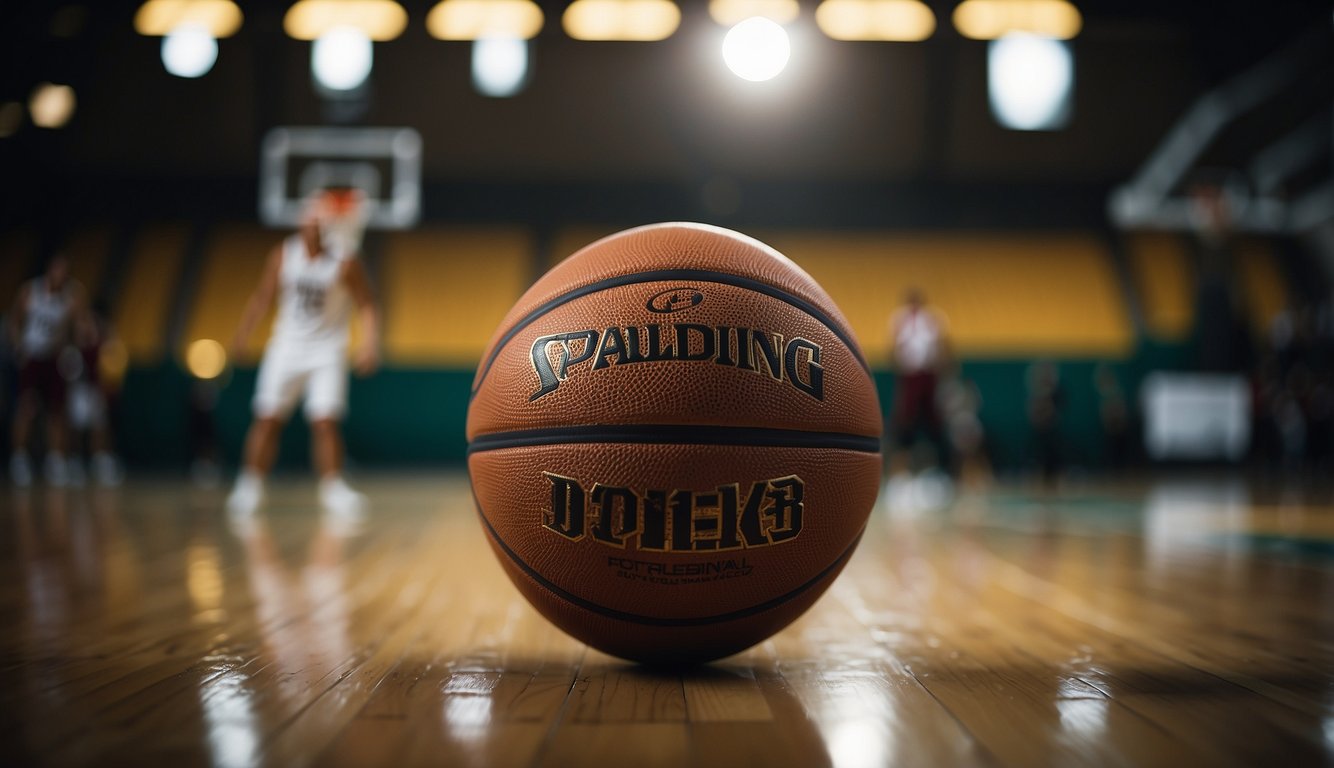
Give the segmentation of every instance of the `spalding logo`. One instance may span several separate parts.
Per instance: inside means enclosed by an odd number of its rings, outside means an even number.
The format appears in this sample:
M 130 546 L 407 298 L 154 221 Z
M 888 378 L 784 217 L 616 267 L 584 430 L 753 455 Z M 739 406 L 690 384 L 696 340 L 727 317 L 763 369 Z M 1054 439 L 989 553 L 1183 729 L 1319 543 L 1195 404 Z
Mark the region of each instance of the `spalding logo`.
M 648 310 L 655 313 L 670 313 L 679 311 L 699 305 L 703 301 L 704 297 L 700 291 L 687 287 L 681 287 L 666 290 L 658 293 L 649 298 L 645 305 Z

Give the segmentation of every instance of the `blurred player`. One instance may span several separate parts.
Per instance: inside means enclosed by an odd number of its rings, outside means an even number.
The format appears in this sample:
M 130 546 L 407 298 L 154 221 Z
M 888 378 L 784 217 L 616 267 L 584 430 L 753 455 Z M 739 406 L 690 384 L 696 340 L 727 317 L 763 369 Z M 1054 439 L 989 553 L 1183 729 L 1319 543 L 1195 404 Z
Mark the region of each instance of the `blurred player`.
M 111 329 L 103 311 L 93 310 L 86 314 L 86 322 L 77 325 L 74 335 L 74 344 L 65 348 L 60 357 L 60 371 L 69 384 L 68 413 L 69 436 L 72 442 L 67 468 L 71 485 L 83 485 L 85 475 L 80 455 L 85 434 L 94 480 L 101 486 L 115 486 L 121 483 L 123 474 L 114 450 L 108 407 L 108 388 L 101 375 L 103 346 L 111 339 Z
M 973 490 L 983 489 L 989 484 L 992 477 L 991 463 L 987 450 L 986 434 L 980 415 L 983 400 L 977 383 L 955 375 L 942 384 L 939 401 L 958 481 L 961 487 Z
M 1041 360 L 1030 365 L 1027 376 L 1029 392 L 1028 411 L 1030 426 L 1032 431 L 1034 456 L 1044 486 L 1049 489 L 1054 488 L 1059 480 L 1064 464 L 1064 449 L 1061 432 L 1061 414 L 1065 400 L 1065 391 L 1061 383 L 1059 369 L 1053 361 Z
M 59 353 L 71 339 L 76 326 L 87 323 L 85 297 L 81 286 L 70 278 L 68 258 L 58 254 L 49 261 L 43 275 L 28 282 L 21 289 L 9 318 L 9 328 L 19 367 L 19 382 L 12 436 L 10 476 L 15 485 L 28 486 L 34 478 L 29 453 L 32 428 L 40 409 L 45 411 L 47 435 L 44 475 L 49 484 L 62 487 L 67 481 L 66 448 L 66 430 L 67 386 L 58 364 Z
M 891 359 L 896 376 L 896 381 L 889 433 L 893 442 L 890 455 L 891 475 L 909 470 L 910 454 L 919 436 L 926 436 L 934 444 L 939 465 L 947 470 L 950 466 L 949 452 L 937 397 L 938 382 L 948 363 L 949 352 L 946 321 L 942 315 L 927 306 L 924 295 L 916 288 L 907 290 L 904 305 L 895 311 L 890 319 Z
M 339 428 L 346 406 L 348 323 L 354 304 L 365 336 L 356 356 L 356 370 L 367 375 L 379 364 L 378 313 L 363 266 L 353 247 L 356 238 L 346 235 L 347 218 L 354 215 L 344 194 L 326 193 L 309 200 L 298 231 L 274 248 L 257 288 L 246 307 L 233 343 L 233 353 L 241 350 L 258 322 L 277 299 L 277 316 L 259 370 L 253 403 L 254 419 L 246 439 L 242 471 L 226 503 L 233 520 L 251 518 L 264 498 L 263 480 L 275 461 L 281 429 L 300 398 L 311 428 L 315 468 L 320 476 L 319 497 L 324 509 L 349 521 L 363 517 L 366 497 L 350 488 L 342 478 L 343 446 Z

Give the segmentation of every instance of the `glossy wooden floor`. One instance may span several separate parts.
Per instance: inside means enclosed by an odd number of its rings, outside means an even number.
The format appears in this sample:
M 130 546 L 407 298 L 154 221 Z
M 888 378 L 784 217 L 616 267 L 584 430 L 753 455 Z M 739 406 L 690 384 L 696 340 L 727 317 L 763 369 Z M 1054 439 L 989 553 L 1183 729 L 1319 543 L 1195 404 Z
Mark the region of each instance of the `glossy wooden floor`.
M 131 485 L 116 492 L 5 490 L 0 505 L 0 763 L 31 765 L 454 765 L 723 766 L 1040 765 L 1287 766 L 1334 764 L 1334 506 L 1328 496 L 1296 494 L 1270 500 L 1224 478 L 1061 494 L 1044 502 L 1006 488 L 964 501 L 949 513 L 897 517 L 881 509 L 846 573 L 808 615 L 771 642 L 684 676 L 655 674 L 588 650 L 537 617 L 508 584 L 483 541 L 462 475 L 371 478 L 362 482 L 375 504 L 374 524 L 362 535 L 348 538 L 319 525 L 312 482 L 292 479 L 275 487 L 266 524 L 240 536 L 225 526 L 220 494 L 168 483 Z

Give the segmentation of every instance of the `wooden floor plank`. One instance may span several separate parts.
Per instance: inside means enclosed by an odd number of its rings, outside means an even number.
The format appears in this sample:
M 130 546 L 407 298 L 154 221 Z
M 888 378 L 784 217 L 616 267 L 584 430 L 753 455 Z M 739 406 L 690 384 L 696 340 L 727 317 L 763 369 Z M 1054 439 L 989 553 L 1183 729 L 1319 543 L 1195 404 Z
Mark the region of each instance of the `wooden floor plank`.
M 904 518 L 877 511 L 858 552 L 828 594 L 789 628 L 747 652 L 696 670 L 654 672 L 586 648 L 541 618 L 507 580 L 478 527 L 464 476 L 371 477 L 374 521 L 350 538 L 321 525 L 312 486 L 304 481 L 276 482 L 262 525 L 231 529 L 221 513 L 221 495 L 165 482 L 135 483 L 112 493 L 37 490 L 0 499 L 0 616 L 9 628 L 0 638 L 0 764 L 48 765 L 395 766 L 405 765 L 576 766 L 601 764 L 754 766 L 1330 765 L 1334 759 L 1334 563 L 1328 557 L 1334 510 L 1323 496 L 1274 501 L 1190 485 L 1122 486 L 1043 496 L 1004 486 L 939 515 Z
M 570 693 L 570 710 L 566 719 L 572 723 L 585 723 L 686 722 L 687 698 L 680 676 L 647 670 L 595 652 L 589 652 Z
M 652 768 L 662 768 L 692 764 L 689 744 L 690 728 L 686 723 L 631 722 L 617 724 L 613 727 L 588 723 L 573 723 L 561 728 L 545 747 L 537 764 L 544 767 L 561 768 L 576 766 L 604 765 L 617 763 Z

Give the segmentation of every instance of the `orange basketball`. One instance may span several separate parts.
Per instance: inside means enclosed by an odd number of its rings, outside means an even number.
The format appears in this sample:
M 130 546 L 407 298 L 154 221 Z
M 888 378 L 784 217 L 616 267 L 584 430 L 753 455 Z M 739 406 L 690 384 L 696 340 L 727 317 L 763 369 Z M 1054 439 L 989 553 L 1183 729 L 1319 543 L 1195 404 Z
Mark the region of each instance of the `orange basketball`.
M 520 592 L 547 618 L 577 639 L 613 655 L 653 664 L 698 662 L 742 651 L 789 624 L 820 596 L 848 561 L 863 531 L 879 487 L 881 423 L 873 380 L 844 317 L 821 287 L 790 260 L 762 243 L 733 231 L 705 225 L 672 223 L 635 228 L 594 242 L 556 266 L 527 291 L 501 323 L 475 376 L 467 424 L 470 474 L 482 524 L 497 557 Z

